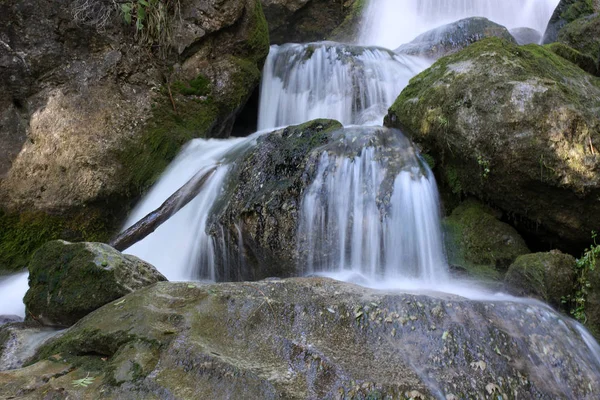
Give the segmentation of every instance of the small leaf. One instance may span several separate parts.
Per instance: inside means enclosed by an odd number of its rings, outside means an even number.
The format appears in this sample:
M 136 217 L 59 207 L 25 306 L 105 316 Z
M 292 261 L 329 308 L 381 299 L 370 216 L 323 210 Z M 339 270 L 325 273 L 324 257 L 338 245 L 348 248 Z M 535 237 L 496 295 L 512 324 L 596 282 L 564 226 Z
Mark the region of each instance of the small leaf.
M 125 303 L 125 301 L 127 300 L 123 299 L 118 302 L 114 304 L 116 306 L 120 305 L 124 303 Z
M 89 373 L 88 373 L 85 378 L 84 378 L 77 380 L 72 381 L 72 385 L 75 387 L 86 387 L 93 383 L 95 378 L 93 377 L 89 377 Z
M 147 1 L 143 0 L 138 0 L 138 3 L 146 7 L 149 7 L 149 3 Z

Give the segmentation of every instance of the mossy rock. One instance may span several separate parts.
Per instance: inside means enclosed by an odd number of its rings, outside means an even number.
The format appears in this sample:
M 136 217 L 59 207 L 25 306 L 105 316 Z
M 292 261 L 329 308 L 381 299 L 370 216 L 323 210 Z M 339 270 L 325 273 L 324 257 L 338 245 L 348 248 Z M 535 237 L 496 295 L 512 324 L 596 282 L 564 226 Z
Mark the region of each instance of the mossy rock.
M 536 253 L 519 256 L 510 267 L 504 279 L 507 291 L 514 295 L 522 297 L 533 297 L 548 303 L 557 309 L 562 307 L 562 301 L 570 295 L 573 291 L 576 275 L 576 261 L 573 256 L 557 251 Z
M 545 46 L 547 49 L 578 66 L 585 71 L 589 73 L 594 75 L 598 75 L 598 60 L 591 56 L 592 55 L 582 53 L 568 46 L 563 43 L 555 42 L 557 43 L 552 43 Z M 600 50 L 600 43 L 599 45 L 599 52 Z
M 36 251 L 29 264 L 29 288 L 24 299 L 27 320 L 34 320 L 48 326 L 70 326 L 89 313 L 98 308 L 133 291 L 160 281 L 167 279 L 152 266 L 134 256 L 124 255 L 107 245 L 100 243 L 71 243 L 59 240 L 46 243 Z
M 384 122 L 386 126 L 399 128 L 436 161 L 435 171 L 443 196 L 461 197 L 470 195 L 502 211 L 519 223 L 519 231 L 534 236 L 539 242 L 558 243 L 565 252 L 583 248 L 589 240 L 589 232 L 600 229 L 600 151 L 600 117 L 596 111 L 600 106 L 600 80 L 542 46 L 534 45 L 518 46 L 494 37 L 475 43 L 458 53 L 440 59 L 431 67 L 412 79 L 389 110 Z
M 545 44 L 552 43 L 556 41 L 561 30 L 564 26 L 580 18 L 584 17 L 600 10 L 598 3 L 594 2 L 597 0 L 561 0 L 557 6 L 549 22 L 544 34 L 543 43 Z
M 449 217 L 444 218 L 443 225 L 445 236 L 445 245 L 449 261 L 453 268 L 464 272 L 468 276 L 486 281 L 499 281 L 510 264 L 518 257 L 529 252 L 525 242 L 514 228 L 507 224 L 498 220 L 491 209 L 473 200 L 468 200 L 458 206 Z
M 600 260 L 597 260 L 594 270 L 588 272 L 588 276 L 587 277 L 589 285 L 586 292 L 588 292 L 584 310 L 586 318 L 585 325 L 596 338 L 598 340 L 600 340 Z
M 86 399 L 193 398 L 311 399 L 424 398 L 487 398 L 490 390 L 503 397 L 551 399 L 561 398 L 594 399 L 600 390 L 597 361 L 569 320 L 539 304 L 522 306 L 511 301 L 480 302 L 448 294 L 421 295 L 373 290 L 325 278 L 295 278 L 283 280 L 211 284 L 161 282 L 132 293 L 97 310 L 63 333 L 42 346 L 27 368 L 0 373 L 0 392 L 7 397 L 16 396 L 27 386 L 29 398 L 41 398 L 50 394 Z M 89 377 L 89 386 L 77 386 L 74 381 Z M 464 379 L 476 373 L 479 379 Z
M 455 53 L 476 42 L 491 37 L 498 37 L 516 44 L 516 40 L 509 32 L 507 28 L 482 17 L 471 17 L 454 22 L 434 29 L 426 32 L 418 36 L 412 41 L 399 47 L 395 52 L 403 54 L 425 57 L 431 59 L 438 59 L 443 56 Z
M 558 42 L 569 46 L 592 59 L 595 64 L 596 70 L 591 73 L 600 74 L 599 68 L 600 56 L 600 12 L 592 15 L 578 19 L 568 24 L 562 28 L 558 36 Z

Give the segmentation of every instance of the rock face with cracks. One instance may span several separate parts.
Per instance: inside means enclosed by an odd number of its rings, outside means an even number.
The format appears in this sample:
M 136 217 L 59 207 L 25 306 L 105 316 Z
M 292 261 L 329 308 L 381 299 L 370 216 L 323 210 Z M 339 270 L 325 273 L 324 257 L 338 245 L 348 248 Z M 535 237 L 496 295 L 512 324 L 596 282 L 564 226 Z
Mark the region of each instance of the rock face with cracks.
M 241 398 L 274 399 L 472 398 L 503 397 L 551 399 L 560 398 L 595 399 L 600 391 L 599 365 L 570 323 L 545 306 L 537 303 L 478 302 L 451 295 L 421 295 L 381 292 L 323 278 L 303 278 L 249 283 L 200 284 L 163 282 L 133 293 L 96 311 L 42 347 L 28 367 L 0 373 L 0 396 L 34 399 L 52 395 L 85 399 Z M 87 386 L 77 386 L 73 382 L 88 377 Z M 566 335 L 571 340 L 558 340 Z
M 107 245 L 100 243 L 71 243 L 58 240 L 49 242 L 36 251 L 29 265 L 29 289 L 24 298 L 27 319 L 37 321 L 48 326 L 70 326 L 94 310 L 133 291 L 160 281 L 167 280 L 153 266 L 131 255 L 124 255 Z
M 0 4 L 0 131 L 0 269 L 22 269 L 35 248 L 52 239 L 106 241 L 116 229 L 130 206 L 160 174 L 177 153 L 181 145 L 195 137 L 228 137 L 235 117 L 258 84 L 262 65 L 268 52 L 268 30 L 259 0 L 235 0 L 213 1 L 182 0 L 169 3 L 160 31 L 168 37 L 152 37 L 152 21 L 145 21 L 142 32 L 125 23 L 121 12 L 111 0 L 76 0 L 69 2 L 54 0 L 8 0 Z
M 520 231 L 535 234 L 538 240 L 554 243 L 559 247 L 582 249 L 588 244 L 591 230 L 599 230 L 600 218 L 600 133 L 600 81 L 569 62 L 542 47 L 534 45 L 517 46 L 503 40 L 492 38 L 474 44 L 461 52 L 441 59 L 430 68 L 411 80 L 389 111 L 385 119 L 385 126 L 398 127 L 422 147 L 422 151 L 435 159 L 439 186 L 444 193 L 457 195 L 471 194 L 505 212 L 518 222 Z

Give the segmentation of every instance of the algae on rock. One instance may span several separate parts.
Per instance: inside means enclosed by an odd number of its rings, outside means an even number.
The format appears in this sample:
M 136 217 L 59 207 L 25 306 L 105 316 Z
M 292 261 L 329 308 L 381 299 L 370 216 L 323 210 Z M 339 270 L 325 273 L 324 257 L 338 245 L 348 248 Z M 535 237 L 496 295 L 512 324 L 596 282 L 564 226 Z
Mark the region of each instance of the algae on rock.
M 581 249 L 587 243 L 590 231 L 599 230 L 600 218 L 600 152 L 600 117 L 594 110 L 600 109 L 600 80 L 586 73 L 578 67 L 541 46 L 534 45 L 518 46 L 493 37 L 474 44 L 458 53 L 440 59 L 432 67 L 413 78 L 390 109 L 384 125 L 401 129 L 435 159 L 441 192 L 472 195 L 506 213 L 519 223 L 519 231 L 532 233 L 541 241 L 556 243 L 561 248 L 569 250 Z

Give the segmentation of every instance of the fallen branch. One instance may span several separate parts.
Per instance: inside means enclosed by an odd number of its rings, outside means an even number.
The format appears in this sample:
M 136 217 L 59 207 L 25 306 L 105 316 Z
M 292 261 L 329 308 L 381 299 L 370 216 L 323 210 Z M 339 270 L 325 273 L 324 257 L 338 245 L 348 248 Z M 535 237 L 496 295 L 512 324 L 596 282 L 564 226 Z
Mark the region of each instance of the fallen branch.
M 153 232 L 163 223 L 197 196 L 200 191 L 206 182 L 213 174 L 219 166 L 215 166 L 207 171 L 200 171 L 172 195 L 157 209 L 148 214 L 136 223 L 116 237 L 109 245 L 119 251 L 123 251 L 146 237 Z

